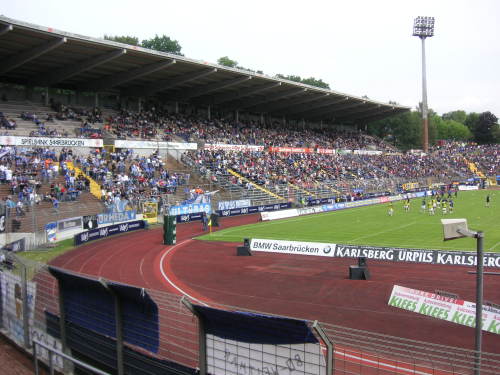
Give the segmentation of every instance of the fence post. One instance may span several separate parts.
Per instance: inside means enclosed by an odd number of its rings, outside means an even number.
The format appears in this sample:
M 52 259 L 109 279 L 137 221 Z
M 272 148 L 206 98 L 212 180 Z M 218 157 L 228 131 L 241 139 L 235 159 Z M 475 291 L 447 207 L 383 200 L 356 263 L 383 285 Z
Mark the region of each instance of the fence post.
M 102 284 L 105 289 L 112 297 L 114 301 L 114 305 L 116 338 L 116 357 L 117 375 L 123 375 L 124 373 L 123 334 L 123 317 L 122 302 L 119 296 L 109 286 L 106 280 L 102 278 L 99 278 L 99 282 Z
M 33 342 L 33 356 L 35 372 L 35 375 L 39 375 L 38 358 L 37 350 L 37 346 L 36 342 Z
M 67 344 L 66 317 L 66 314 L 64 301 L 65 301 L 63 292 L 62 281 L 59 279 L 57 279 L 58 286 L 59 306 L 59 315 L 60 313 L 59 321 L 60 337 L 62 348 L 62 352 L 68 355 L 69 351 Z M 68 364 L 66 360 L 63 359 L 63 368 L 65 373 L 73 373 L 73 368 L 72 363 Z
M 21 265 L 22 293 L 23 315 L 23 322 L 24 344 L 25 348 L 29 349 L 31 346 L 30 338 L 29 315 L 28 287 L 27 280 L 27 266 L 21 262 L 17 263 Z
M 332 342 L 328 337 L 317 320 L 316 319 L 313 323 L 312 327 L 315 331 L 320 337 L 322 341 L 326 344 L 327 348 L 326 369 L 326 375 L 333 375 L 333 372 L 335 368 L 334 363 L 333 343 Z
M 194 315 L 198 318 L 199 336 L 199 375 L 207 375 L 207 360 L 206 339 L 206 335 L 205 330 L 204 321 L 203 317 L 198 314 L 194 309 L 192 305 L 188 299 L 184 295 L 181 299 L 181 301 L 188 310 Z

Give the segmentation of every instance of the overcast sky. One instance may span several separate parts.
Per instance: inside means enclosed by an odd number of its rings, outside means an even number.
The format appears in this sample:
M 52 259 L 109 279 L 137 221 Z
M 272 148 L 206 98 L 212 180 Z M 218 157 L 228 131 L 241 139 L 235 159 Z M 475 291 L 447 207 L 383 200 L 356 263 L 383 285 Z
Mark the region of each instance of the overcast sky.
M 0 14 L 20 20 L 88 36 L 101 37 L 105 34 L 138 36 L 140 40 L 164 34 L 180 42 L 184 56 L 215 63 L 220 56 L 228 56 L 244 67 L 262 71 L 271 76 L 279 73 L 321 78 L 334 90 L 357 96 L 367 95 L 372 99 L 386 102 L 391 100 L 414 108 L 421 99 L 421 41 L 412 35 L 413 20 L 417 15 L 436 17 L 435 36 L 426 40 L 428 91 L 428 106 L 441 114 L 458 109 L 477 112 L 490 111 L 500 118 L 500 0 L 421 0 L 417 1 L 397 0 L 350 0 L 300 1 L 290 0 L 214 1 L 88 0 L 83 1 L 59 0 L 5 0 L 0 8 Z

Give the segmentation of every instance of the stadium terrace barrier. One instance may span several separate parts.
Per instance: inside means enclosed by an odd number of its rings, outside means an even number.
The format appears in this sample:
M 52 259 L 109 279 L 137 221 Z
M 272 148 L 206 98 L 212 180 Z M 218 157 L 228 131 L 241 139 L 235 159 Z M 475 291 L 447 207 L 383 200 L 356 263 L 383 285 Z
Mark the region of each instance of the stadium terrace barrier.
M 289 202 L 287 203 L 280 203 L 264 205 L 239 208 L 223 210 L 216 210 L 217 215 L 221 217 L 226 217 L 264 212 L 273 211 L 277 211 L 291 208 L 291 203 Z M 200 221 L 202 216 L 201 212 L 195 213 L 181 215 L 177 215 L 177 223 L 184 223 L 194 221 Z
M 464 252 L 405 248 L 383 247 L 356 245 L 351 245 L 297 241 L 274 240 L 266 239 L 252 239 L 250 246 L 251 251 L 263 251 L 277 253 L 306 255 L 325 256 L 341 258 L 354 258 L 365 257 L 369 259 L 389 261 L 446 265 L 469 266 L 476 265 L 476 261 L 477 257 L 475 252 Z M 484 267 L 500 268 L 500 253 L 485 253 L 483 259 Z
M 12 145 L 21 146 L 34 146 L 57 147 L 103 147 L 103 140 L 101 139 L 70 138 L 60 138 L 38 137 L 7 136 L 0 136 L 0 144 L 12 146 Z
M 431 191 L 422 191 L 420 192 L 415 192 L 390 196 L 385 196 L 373 198 L 336 203 L 334 203 L 334 198 L 327 198 L 312 200 L 313 204 L 308 205 L 307 207 L 276 212 L 261 212 L 261 217 L 262 221 L 274 220 L 312 214 L 344 209 L 391 202 L 409 198 L 414 198 L 423 197 L 427 195 L 431 195 Z M 315 203 L 320 205 L 312 205 Z
M 145 222 L 142 220 L 138 220 L 136 221 L 126 222 L 90 230 L 82 232 L 74 236 L 74 241 L 75 245 L 80 245 L 88 242 L 118 234 L 137 230 L 145 228 Z

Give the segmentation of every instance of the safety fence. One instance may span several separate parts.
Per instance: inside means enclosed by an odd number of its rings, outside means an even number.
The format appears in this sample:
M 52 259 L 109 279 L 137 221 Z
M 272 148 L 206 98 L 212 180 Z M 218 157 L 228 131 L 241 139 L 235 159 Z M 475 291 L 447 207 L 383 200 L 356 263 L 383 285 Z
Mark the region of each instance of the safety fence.
M 33 353 L 35 341 L 37 359 L 65 373 L 73 367 L 83 371 L 78 364 L 79 360 L 108 373 L 129 374 L 167 374 L 280 375 L 288 374 L 321 375 L 387 375 L 391 374 L 440 375 L 472 375 L 478 356 L 475 351 L 394 337 L 305 319 L 284 317 L 221 304 L 209 306 L 204 302 L 161 291 L 141 288 L 87 275 L 78 274 L 28 261 L 11 254 L 11 264 L 3 267 L 0 273 L 0 330 L 29 353 Z M 499 374 L 500 354 L 481 353 L 481 375 Z M 57 353 L 63 353 L 73 359 L 68 361 Z

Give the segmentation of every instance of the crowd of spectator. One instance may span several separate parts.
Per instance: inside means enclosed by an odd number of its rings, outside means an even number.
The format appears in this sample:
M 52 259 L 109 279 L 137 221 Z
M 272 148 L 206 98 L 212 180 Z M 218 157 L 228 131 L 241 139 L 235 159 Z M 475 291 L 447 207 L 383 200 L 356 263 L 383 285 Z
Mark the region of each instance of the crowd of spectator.
M 265 151 L 259 152 L 211 150 L 198 150 L 185 156 L 184 160 L 194 165 L 199 169 L 203 171 L 209 170 L 215 180 L 222 175 L 227 175 L 227 169 L 231 169 L 244 177 L 257 184 L 269 188 L 277 184 L 286 184 L 290 183 L 305 188 L 309 188 L 320 183 L 334 183 L 342 180 L 363 179 L 376 179 L 400 177 L 412 179 L 426 177 L 455 178 L 461 175 L 450 166 L 445 166 L 441 160 L 431 155 L 407 153 L 368 155 L 361 155 L 349 153 L 339 154 L 293 153 L 273 152 Z M 242 186 L 246 186 L 245 182 L 233 177 L 229 177 L 232 182 Z
M 106 129 L 119 138 L 155 139 L 169 141 L 175 136 L 190 142 L 219 143 L 253 145 L 261 145 L 267 147 L 295 147 L 345 149 L 366 149 L 370 148 L 380 150 L 393 151 L 394 148 L 377 138 L 366 135 L 358 131 L 331 129 L 305 129 L 300 125 L 283 125 L 277 122 L 263 125 L 256 121 L 236 121 L 225 119 L 209 119 L 201 116 L 169 113 L 168 111 L 152 107 L 150 109 L 137 112 L 123 110 L 116 115 L 107 119 Z
M 59 120 L 70 120 L 81 121 L 83 125 L 87 124 L 102 123 L 103 119 L 102 112 L 100 108 L 96 107 L 90 109 L 79 107 L 70 107 L 58 102 L 51 102 L 51 107 L 56 113 L 55 118 Z
M 208 119 L 194 115 L 174 114 L 162 109 L 151 107 L 140 112 L 123 111 L 105 120 L 107 131 L 121 138 L 155 139 L 165 141 L 179 139 L 200 144 L 199 150 L 184 153 L 182 160 L 187 164 L 196 168 L 216 183 L 223 177 L 236 185 L 251 188 L 249 181 L 272 190 L 291 184 L 307 189 L 326 183 L 336 183 L 348 180 L 380 180 L 400 177 L 408 180 L 435 177 L 445 180 L 469 179 L 474 176 L 469 164 L 473 163 L 488 176 L 500 175 L 500 154 L 498 145 L 478 145 L 471 143 L 445 142 L 431 149 L 429 153 L 415 152 L 399 152 L 381 140 L 356 131 L 326 129 L 304 129 L 300 126 L 274 123 L 263 125 L 253 121 L 237 122 L 226 119 Z M 89 190 L 89 179 L 76 176 L 65 165 L 65 161 L 72 161 L 101 186 L 103 199 L 107 207 L 117 207 L 117 202 L 136 202 L 176 193 L 178 188 L 187 186 L 188 175 L 169 172 L 159 154 L 155 152 L 148 156 L 140 156 L 129 150 L 109 153 L 105 150 L 95 150 L 86 155 L 73 155 L 72 150 L 26 149 L 12 147 L 0 160 L 0 181 L 11 185 L 10 199 L 17 208 L 19 201 L 24 205 L 32 205 L 44 200 L 59 201 L 78 199 L 79 192 Z M 82 129 L 93 129 L 93 123 L 103 121 L 100 110 L 79 111 L 73 108 L 58 105 L 56 118 L 82 120 Z M 263 145 L 260 151 L 246 149 L 235 151 L 219 149 L 204 149 L 203 144 Z M 35 114 L 23 113 L 23 119 L 32 121 L 40 127 L 36 135 L 57 136 Z M 288 147 L 307 148 L 312 152 L 279 152 L 272 147 Z M 39 194 L 41 182 L 51 184 L 47 194 Z M 57 175 L 64 175 L 64 183 L 52 182 Z M 316 149 L 327 149 L 336 152 L 318 153 Z M 227 173 L 229 168 L 246 179 Z M 0 113 L 0 122 L 4 127 L 7 120 Z M 10 201 L 7 206 L 13 208 Z
M 9 146 L 2 149 L 0 159 L 0 183 L 9 185 L 9 194 L 2 199 L 5 207 L 11 209 L 15 208 L 16 217 L 24 215 L 26 209 L 43 201 L 53 202 L 55 208 L 62 201 L 76 200 L 82 191 L 88 190 L 88 180 L 84 177 L 75 177 L 75 173 L 66 167 L 65 161 L 72 159 L 72 150 L 63 148 L 59 152 L 46 148 L 35 148 L 13 147 Z M 55 177 L 64 176 L 64 182 L 57 182 Z M 44 192 L 41 188 L 43 183 L 48 187 Z
M 0 127 L 2 127 L 8 129 L 16 129 L 17 124 L 15 120 L 11 118 L 6 117 L 3 112 L 0 112 Z
M 500 146 L 497 144 L 479 145 L 473 142 L 442 142 L 434 148 L 434 152 L 439 154 L 442 158 L 446 159 L 449 164 L 464 171 L 468 169 L 467 161 L 475 164 L 479 171 L 483 172 L 487 176 L 496 176 L 500 175 Z
M 147 157 L 135 154 L 130 150 L 108 153 L 104 151 L 95 150 L 85 157 L 77 156 L 73 161 L 81 168 L 83 172 L 94 180 L 101 186 L 103 199 L 107 207 L 116 206 L 117 198 L 131 202 L 131 206 L 136 206 L 137 202 L 147 200 L 167 194 L 176 194 L 178 188 L 187 184 L 189 180 L 189 174 L 179 173 L 170 173 L 167 169 L 165 163 L 156 151 Z

